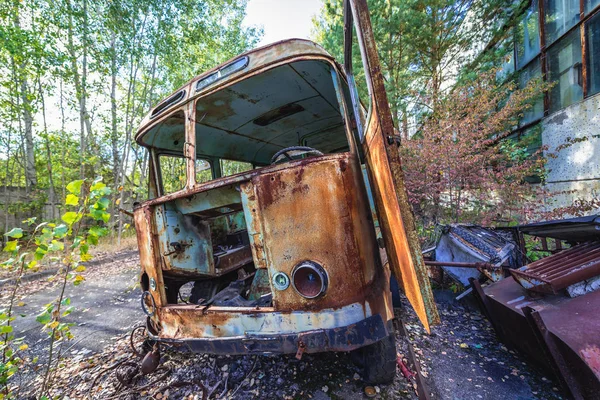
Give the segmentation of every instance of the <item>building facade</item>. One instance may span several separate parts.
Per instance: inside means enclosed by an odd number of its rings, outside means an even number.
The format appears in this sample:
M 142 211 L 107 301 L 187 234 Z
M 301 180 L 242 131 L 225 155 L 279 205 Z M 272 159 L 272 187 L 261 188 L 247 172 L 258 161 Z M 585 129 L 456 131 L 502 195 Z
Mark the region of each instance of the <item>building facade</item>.
M 531 0 L 515 27 L 509 33 L 507 40 L 504 44 L 509 50 L 504 59 L 502 74 L 518 73 L 520 86 L 524 87 L 530 79 L 539 78 L 554 85 L 523 117 L 512 137 L 524 141 L 532 151 L 546 145 L 549 152 L 556 152 L 557 158 L 548 158 L 546 184 L 548 190 L 559 194 L 548 200 L 547 208 L 569 206 L 577 199 L 600 198 L 600 0 Z M 567 147 L 557 152 L 557 148 L 563 147 Z

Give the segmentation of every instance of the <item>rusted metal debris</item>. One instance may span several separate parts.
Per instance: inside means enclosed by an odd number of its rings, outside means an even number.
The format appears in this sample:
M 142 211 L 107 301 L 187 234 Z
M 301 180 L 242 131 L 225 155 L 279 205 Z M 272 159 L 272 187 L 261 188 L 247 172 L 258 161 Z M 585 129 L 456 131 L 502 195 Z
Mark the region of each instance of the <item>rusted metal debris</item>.
M 525 288 L 538 292 L 555 294 L 571 285 L 594 277 L 600 275 L 600 242 L 589 242 L 580 244 L 529 264 L 518 270 L 511 270 L 510 272 L 515 279 Z
M 575 399 L 594 399 L 600 392 L 600 333 L 600 290 L 574 298 L 570 298 L 564 295 L 547 295 L 527 290 L 512 279 L 504 279 L 474 292 L 478 297 L 500 340 L 510 347 L 517 349 L 526 354 L 540 366 L 555 374 L 565 392 Z
M 474 225 L 455 224 L 439 227 L 440 236 L 434 249 L 435 261 L 425 261 L 426 265 L 442 268 L 451 278 L 465 286 L 469 285 L 469 278 L 481 279 L 486 277 L 492 281 L 503 279 L 507 274 L 508 269 L 520 267 L 522 258 L 519 253 L 517 244 L 511 234 L 489 228 Z

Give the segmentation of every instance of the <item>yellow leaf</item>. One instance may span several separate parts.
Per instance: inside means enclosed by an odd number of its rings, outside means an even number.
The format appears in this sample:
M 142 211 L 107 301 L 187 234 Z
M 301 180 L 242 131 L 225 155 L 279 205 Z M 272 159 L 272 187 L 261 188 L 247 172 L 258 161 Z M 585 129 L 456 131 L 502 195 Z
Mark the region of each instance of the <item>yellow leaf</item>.
M 86 267 L 82 265 L 78 266 L 75 270 L 77 272 L 84 272 L 86 269 Z M 82 258 L 83 260 L 83 255 Z
M 19 348 L 19 350 L 23 351 L 27 349 L 28 347 L 28 345 L 26 344 L 22 344 Z
M 465 343 L 461 343 L 460 346 L 460 348 L 464 348 L 463 349 L 470 347 Z
M 50 324 L 49 325 L 50 328 L 55 329 L 59 324 L 59 322 L 57 321 L 55 321 Z
M 22 307 L 23 305 L 24 307 L 26 303 L 22 301 L 19 301 L 17 304 L 17 306 Z
M 83 262 L 91 260 L 93 257 L 92 255 L 88 253 L 83 253 L 85 254 L 81 254 L 80 258 Z M 77 271 L 80 272 L 82 271 Z
M 115 202 L 116 205 L 119 205 L 121 201 L 121 200 L 119 197 Z

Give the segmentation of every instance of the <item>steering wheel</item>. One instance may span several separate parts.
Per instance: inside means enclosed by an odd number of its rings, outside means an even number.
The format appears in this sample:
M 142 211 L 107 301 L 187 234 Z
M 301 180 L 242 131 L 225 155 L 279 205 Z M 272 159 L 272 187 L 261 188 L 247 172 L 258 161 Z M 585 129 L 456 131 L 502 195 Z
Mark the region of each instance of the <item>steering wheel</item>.
M 320 156 L 324 154 L 316 149 L 306 146 L 292 146 L 280 150 L 275 153 L 271 159 L 271 164 L 274 164 L 280 161 L 280 159 L 283 155 L 288 161 L 293 161 L 293 156 L 304 155 Z M 297 152 L 292 155 L 288 154 L 290 152 Z

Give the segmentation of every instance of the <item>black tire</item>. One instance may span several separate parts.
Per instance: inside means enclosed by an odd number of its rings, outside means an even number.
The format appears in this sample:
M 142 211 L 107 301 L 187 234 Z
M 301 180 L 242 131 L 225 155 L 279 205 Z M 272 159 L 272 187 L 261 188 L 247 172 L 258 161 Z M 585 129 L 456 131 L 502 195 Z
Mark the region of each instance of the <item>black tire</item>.
M 396 372 L 396 351 L 395 334 L 392 332 L 389 336 L 373 344 L 363 347 L 352 352 L 351 358 L 363 371 L 362 375 L 365 382 L 371 384 L 385 384 L 393 382 Z

